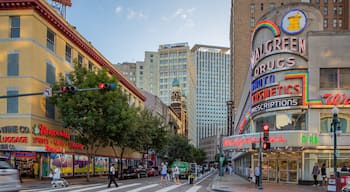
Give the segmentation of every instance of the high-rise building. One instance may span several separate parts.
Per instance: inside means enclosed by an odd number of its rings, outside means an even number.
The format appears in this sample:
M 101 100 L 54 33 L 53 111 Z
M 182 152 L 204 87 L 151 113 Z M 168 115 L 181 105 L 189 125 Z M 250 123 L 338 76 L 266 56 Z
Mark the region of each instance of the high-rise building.
M 260 18 L 268 12 L 283 5 L 295 2 L 307 2 L 318 8 L 323 16 L 323 28 L 327 31 L 350 29 L 349 18 L 349 0 L 253 0 L 249 1 L 245 0 L 231 0 L 231 16 L 230 39 L 230 44 L 232 52 L 231 57 L 232 65 L 231 71 L 232 75 L 231 92 L 231 98 L 234 102 L 234 107 L 238 107 L 240 102 L 246 77 L 250 63 L 249 57 L 250 49 L 250 35 Z
M 231 75 L 230 66 L 230 49 L 225 47 L 212 46 L 206 45 L 194 45 L 191 50 L 193 65 L 195 66 L 196 92 L 196 140 L 201 148 L 203 147 L 200 141 L 205 138 L 211 137 L 215 139 L 217 135 L 227 135 L 227 110 L 226 103 L 230 98 L 230 79 Z M 216 152 L 216 143 L 212 142 L 210 148 Z M 208 148 L 203 150 L 209 150 Z
M 174 44 L 168 44 L 160 45 L 158 50 L 159 58 L 159 89 L 158 96 L 165 104 L 169 105 L 171 102 L 171 97 L 172 83 L 174 79 L 177 79 L 182 90 L 182 94 L 187 95 L 189 91 L 187 79 L 188 75 L 189 60 L 190 54 L 190 49 L 187 43 L 178 43 Z
M 125 77 L 135 85 L 136 85 L 136 63 L 126 62 L 122 62 L 124 63 L 116 64 L 112 65 L 115 66 L 118 70 L 122 72 L 124 76 Z
M 158 52 L 145 51 L 145 55 L 144 60 L 143 62 L 137 62 L 136 82 L 136 86 L 139 88 L 155 95 L 157 95 L 159 91 L 159 61 Z

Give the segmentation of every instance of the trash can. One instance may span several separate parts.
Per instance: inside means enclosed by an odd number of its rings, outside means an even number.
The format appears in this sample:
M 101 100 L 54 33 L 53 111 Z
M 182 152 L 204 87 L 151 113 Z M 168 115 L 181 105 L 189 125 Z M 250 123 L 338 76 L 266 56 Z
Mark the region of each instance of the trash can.
M 327 192 L 338 192 L 340 189 L 340 180 L 339 176 L 338 178 L 334 175 L 330 175 L 330 177 L 328 181 Z

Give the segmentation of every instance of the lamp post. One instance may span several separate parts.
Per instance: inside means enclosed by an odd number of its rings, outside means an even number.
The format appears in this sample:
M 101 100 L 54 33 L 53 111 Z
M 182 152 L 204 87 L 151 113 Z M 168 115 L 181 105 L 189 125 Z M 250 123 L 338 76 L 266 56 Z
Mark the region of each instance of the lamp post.
M 337 169 L 337 153 L 336 155 L 337 151 L 337 137 L 336 133 L 338 121 L 338 116 L 339 110 L 335 105 L 334 107 L 331 112 L 332 112 L 333 116 L 332 124 L 331 124 L 333 127 L 334 146 L 334 173 L 336 177 L 337 178 L 338 178 Z

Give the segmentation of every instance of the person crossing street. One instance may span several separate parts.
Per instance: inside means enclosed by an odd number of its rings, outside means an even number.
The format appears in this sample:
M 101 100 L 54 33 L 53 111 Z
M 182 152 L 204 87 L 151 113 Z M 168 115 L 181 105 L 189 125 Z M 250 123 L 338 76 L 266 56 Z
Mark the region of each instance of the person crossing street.
M 118 186 L 118 185 L 115 180 L 116 172 L 115 168 L 113 163 L 112 162 L 109 172 L 109 181 L 108 188 L 110 187 L 112 182 L 114 183 L 117 188 Z

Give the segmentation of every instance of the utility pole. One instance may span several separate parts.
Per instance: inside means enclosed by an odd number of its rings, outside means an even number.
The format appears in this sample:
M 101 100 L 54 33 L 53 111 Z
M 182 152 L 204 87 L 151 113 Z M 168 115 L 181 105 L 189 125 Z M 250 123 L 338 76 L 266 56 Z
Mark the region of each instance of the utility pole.
M 260 131 L 259 144 L 259 174 L 260 172 L 258 184 L 258 189 L 261 190 L 263 189 L 262 182 L 262 134 Z

